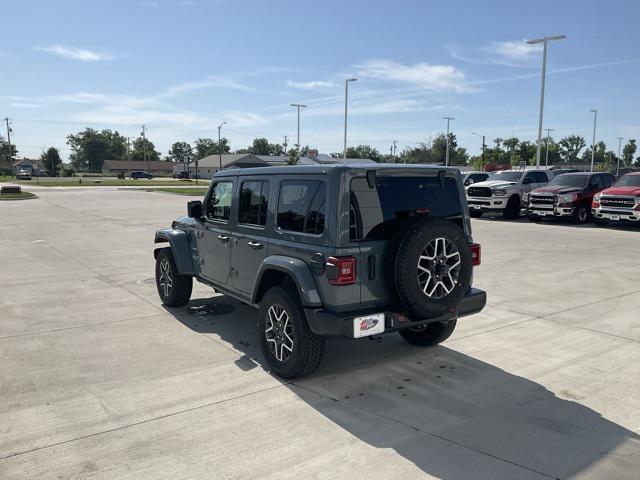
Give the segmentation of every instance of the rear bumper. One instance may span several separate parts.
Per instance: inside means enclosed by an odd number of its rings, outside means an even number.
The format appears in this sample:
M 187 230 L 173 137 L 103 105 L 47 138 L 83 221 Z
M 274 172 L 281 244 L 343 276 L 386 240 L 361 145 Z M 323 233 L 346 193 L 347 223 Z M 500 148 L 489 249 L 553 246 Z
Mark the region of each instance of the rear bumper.
M 387 311 L 383 309 L 372 309 L 338 314 L 321 309 L 305 308 L 305 312 L 311 329 L 315 334 L 323 336 L 332 336 L 354 338 L 353 323 L 354 318 L 376 313 L 384 313 L 385 319 L 385 333 L 396 331 L 406 328 L 418 326 L 423 324 L 450 320 L 474 314 L 479 312 L 486 306 L 486 292 L 472 287 L 465 297 L 461 300 L 456 311 L 437 317 L 415 321 L 411 321 L 402 313 Z

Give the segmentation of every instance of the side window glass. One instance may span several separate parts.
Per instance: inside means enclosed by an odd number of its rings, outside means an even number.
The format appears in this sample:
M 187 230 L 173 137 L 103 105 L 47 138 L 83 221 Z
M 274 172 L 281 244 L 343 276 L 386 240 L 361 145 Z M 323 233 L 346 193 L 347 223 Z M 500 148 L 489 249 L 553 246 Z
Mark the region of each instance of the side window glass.
M 269 183 L 265 181 L 247 181 L 241 183 L 239 207 L 239 223 L 262 226 L 266 225 L 268 207 L 269 187 Z
M 546 183 L 549 181 L 548 178 L 548 174 L 544 172 L 535 172 L 536 177 L 536 183 Z
M 603 188 L 602 185 L 601 177 L 600 175 L 597 175 L 593 176 L 590 182 L 590 185 L 592 189 L 597 190 Z
M 606 175 L 604 179 L 604 188 L 608 188 L 612 186 L 614 182 L 614 177 L 611 175 Z
M 531 184 L 536 182 L 535 173 L 536 172 L 531 172 L 524 175 L 523 184 Z
M 285 230 L 313 234 L 320 234 L 324 232 L 325 210 L 325 182 L 308 180 L 288 180 L 281 182 L 277 213 L 277 226 Z
M 233 187 L 233 183 L 225 181 L 223 182 L 218 182 L 213 185 L 209 199 L 206 208 L 206 217 L 212 220 L 217 220 L 228 221 L 230 216 Z

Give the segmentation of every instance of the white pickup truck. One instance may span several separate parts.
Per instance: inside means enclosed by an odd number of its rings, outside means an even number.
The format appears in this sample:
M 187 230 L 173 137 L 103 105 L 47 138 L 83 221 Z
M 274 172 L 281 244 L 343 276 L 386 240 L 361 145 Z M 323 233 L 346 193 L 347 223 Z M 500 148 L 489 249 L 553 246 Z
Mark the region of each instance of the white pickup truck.
M 532 190 L 546 185 L 553 176 L 550 171 L 540 170 L 505 170 L 492 173 L 486 181 L 475 183 L 466 188 L 467 203 L 472 217 L 480 217 L 484 212 L 501 213 L 508 219 L 515 219 L 519 217 L 521 208 L 524 204 L 525 195 Z

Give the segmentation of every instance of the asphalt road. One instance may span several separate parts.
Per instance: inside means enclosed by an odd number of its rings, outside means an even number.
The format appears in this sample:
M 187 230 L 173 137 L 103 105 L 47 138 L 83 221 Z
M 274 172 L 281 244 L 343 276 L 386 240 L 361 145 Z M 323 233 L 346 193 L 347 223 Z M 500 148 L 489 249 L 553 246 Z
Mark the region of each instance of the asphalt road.
M 482 219 L 473 221 L 475 239 L 483 245 L 483 264 L 475 272 L 475 285 L 488 291 L 489 304 L 483 313 L 462 320 L 450 341 L 431 349 L 411 348 L 396 335 L 385 336 L 383 342 L 329 340 L 324 364 L 315 376 L 286 384 L 264 370 L 256 341 L 255 311 L 197 285 L 190 305 L 168 311 L 159 304 L 153 280 L 153 232 L 184 212 L 187 197 L 103 187 L 38 190 L 39 199 L 0 204 L 0 479 L 94 478 L 167 479 L 200 478 L 354 478 L 531 479 L 568 478 L 637 479 L 640 471 L 640 231 Z

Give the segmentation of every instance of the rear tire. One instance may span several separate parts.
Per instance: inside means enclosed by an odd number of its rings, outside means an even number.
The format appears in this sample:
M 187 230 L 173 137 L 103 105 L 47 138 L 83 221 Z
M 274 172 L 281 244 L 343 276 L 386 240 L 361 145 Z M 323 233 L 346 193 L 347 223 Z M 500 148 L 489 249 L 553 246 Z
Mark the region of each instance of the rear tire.
M 508 201 L 505 209 L 502 216 L 506 219 L 513 220 L 519 218 L 520 210 L 520 200 L 517 195 L 513 195 Z
M 484 212 L 475 210 L 470 210 L 470 216 L 473 218 L 478 218 L 482 217 L 482 216 Z
M 580 225 L 585 224 L 589 219 L 590 215 L 590 211 L 587 207 L 583 206 L 578 206 L 580 207 L 577 207 L 576 213 L 574 216 L 574 222 Z
M 436 322 L 428 324 L 420 328 L 411 329 L 407 329 L 399 331 L 404 340 L 413 345 L 426 347 L 436 345 L 444 341 L 449 338 L 455 329 L 458 320 L 451 320 L 444 322 Z
M 258 332 L 263 354 L 271 371 L 282 378 L 289 379 L 299 378 L 313 373 L 321 363 L 324 352 L 325 342 L 324 337 L 316 335 L 309 328 L 306 316 L 297 294 L 291 293 L 279 285 L 268 290 L 263 297 L 260 303 L 258 322 Z
M 192 291 L 193 281 L 192 277 L 179 274 L 170 248 L 164 248 L 159 250 L 156 258 L 155 274 L 157 291 L 163 304 L 170 307 L 178 307 L 187 304 L 190 298 Z

